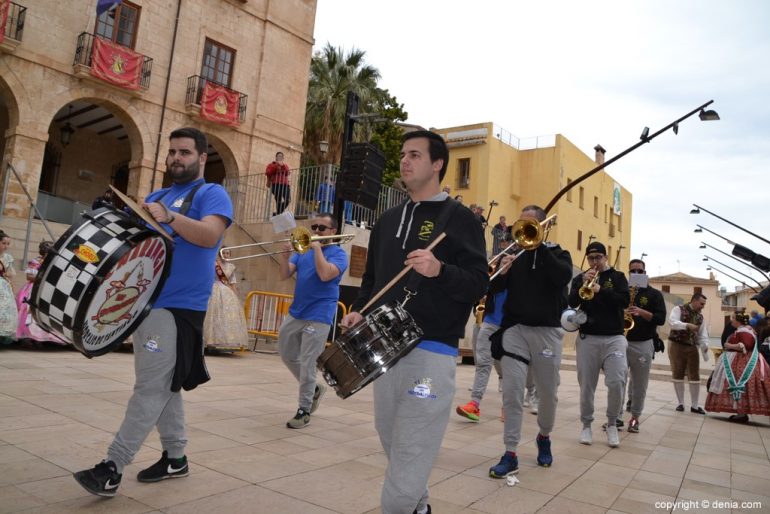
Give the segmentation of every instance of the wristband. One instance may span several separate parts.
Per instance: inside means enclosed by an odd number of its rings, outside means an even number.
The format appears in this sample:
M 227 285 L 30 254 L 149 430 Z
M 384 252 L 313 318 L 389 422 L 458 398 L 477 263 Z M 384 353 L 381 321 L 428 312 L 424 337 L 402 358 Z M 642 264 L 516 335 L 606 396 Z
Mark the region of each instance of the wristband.
M 442 276 L 444 272 L 445 268 L 445 262 L 443 261 L 439 261 L 440 263 L 440 268 L 438 274 L 433 278 L 438 278 Z

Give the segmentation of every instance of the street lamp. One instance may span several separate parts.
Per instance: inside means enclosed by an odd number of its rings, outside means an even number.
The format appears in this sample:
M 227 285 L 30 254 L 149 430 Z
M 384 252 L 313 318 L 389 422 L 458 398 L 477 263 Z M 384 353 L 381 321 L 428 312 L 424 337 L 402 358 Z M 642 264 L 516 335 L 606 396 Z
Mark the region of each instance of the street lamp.
M 329 148 L 329 142 L 325 140 L 323 140 L 319 142 L 319 150 L 323 157 L 328 152 Z
M 544 210 L 547 214 L 560 198 L 570 190 L 580 183 L 624 156 L 645 144 L 651 142 L 654 138 L 668 130 L 673 128 L 674 133 L 678 134 L 679 128 L 679 124 L 683 121 L 697 113 L 702 121 L 719 120 L 718 114 L 712 110 L 705 109 L 714 102 L 710 100 L 652 134 L 649 134 L 649 128 L 645 127 L 638 142 L 612 158 L 605 161 L 568 184 L 558 192 L 546 206 Z
M 750 286 L 749 286 L 743 281 L 732 276 L 716 267 L 712 265 L 706 267 L 706 270 L 709 271 L 714 270 L 739 283 L 745 287 L 747 287 L 758 293 L 758 291 L 754 288 Z
M 717 260 L 710 256 L 704 255 L 704 261 L 712 261 L 733 271 L 734 272 L 739 274 L 751 280 L 757 284 L 761 288 L 765 287 L 761 283 L 754 278 L 740 271 L 721 262 Z
M 761 269 L 721 250 L 704 242 L 698 247 L 701 249 L 710 248 L 734 260 L 759 272 L 766 278 L 765 272 Z M 756 260 L 756 255 L 750 250 L 737 244 L 733 251 L 735 255 L 751 262 L 753 257 L 747 253 L 743 253 L 744 250 L 751 252 Z
M 701 210 L 749 234 L 759 239 L 768 244 L 770 244 L 770 240 L 768 240 L 762 237 L 727 219 L 722 217 L 711 211 L 696 204 L 693 204 L 694 208 L 690 210 L 690 214 L 699 214 Z
M 721 120 L 717 112 L 713 110 L 709 110 L 701 109 L 699 113 L 699 117 L 701 121 L 714 121 Z

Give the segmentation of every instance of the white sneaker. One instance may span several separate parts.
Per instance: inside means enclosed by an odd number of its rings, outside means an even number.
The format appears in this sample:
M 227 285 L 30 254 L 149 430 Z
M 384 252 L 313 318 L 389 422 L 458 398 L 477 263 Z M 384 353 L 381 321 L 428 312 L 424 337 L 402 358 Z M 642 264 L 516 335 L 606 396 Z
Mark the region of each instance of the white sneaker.
M 539 402 L 537 401 L 532 401 L 531 404 L 530 408 L 530 412 L 533 414 L 537 414 L 538 412 Z
M 528 394 L 525 394 L 523 405 L 524 408 L 528 408 L 531 406 L 530 397 Z
M 613 448 L 619 447 L 620 444 L 618 430 L 616 426 L 608 426 L 606 430 L 607 434 L 608 445 Z
M 591 445 L 592 443 L 592 431 L 590 427 L 584 427 L 581 432 L 579 440 L 580 444 Z

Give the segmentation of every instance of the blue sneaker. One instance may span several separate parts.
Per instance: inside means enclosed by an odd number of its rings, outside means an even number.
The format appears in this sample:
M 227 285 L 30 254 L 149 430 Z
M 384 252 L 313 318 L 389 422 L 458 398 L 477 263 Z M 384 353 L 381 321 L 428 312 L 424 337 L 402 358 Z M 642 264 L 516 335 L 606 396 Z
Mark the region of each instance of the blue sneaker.
M 551 442 L 550 437 L 542 437 L 541 435 L 537 435 L 536 441 L 538 449 L 537 464 L 543 467 L 550 467 L 553 461 L 551 450 Z
M 518 460 L 517 456 L 506 451 L 497 465 L 490 468 L 489 472 L 489 476 L 493 478 L 499 478 L 501 479 L 514 474 L 518 473 Z

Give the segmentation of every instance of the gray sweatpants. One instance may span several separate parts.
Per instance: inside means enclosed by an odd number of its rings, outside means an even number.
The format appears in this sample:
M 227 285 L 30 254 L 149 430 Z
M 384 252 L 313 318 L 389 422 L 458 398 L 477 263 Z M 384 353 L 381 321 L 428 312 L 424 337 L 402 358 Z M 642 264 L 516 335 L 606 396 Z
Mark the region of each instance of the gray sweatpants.
M 153 309 L 133 335 L 135 374 L 135 382 L 133 394 L 128 403 L 124 419 L 119 430 L 109 448 L 107 459 L 115 462 L 120 474 L 124 466 L 130 464 L 153 427 L 157 427 L 163 449 L 167 451 L 169 458 L 182 458 L 187 442 L 186 436 L 183 403 L 181 392 L 171 392 L 171 385 L 176 363 L 177 343 L 177 330 L 173 315 L 166 309 Z
M 637 418 L 641 417 L 643 411 L 649 379 L 650 372 L 654 350 L 653 339 L 643 341 L 629 341 L 626 353 L 629 370 L 628 382 L 624 386 L 624 392 L 627 388 L 629 392 L 629 400 L 631 404 L 631 413 L 632 417 Z M 622 403 L 621 410 L 618 417 L 622 417 Z
M 607 397 L 607 417 L 609 425 L 614 425 L 621 410 L 624 397 L 624 386 L 626 379 L 628 366 L 626 356 L 627 341 L 623 335 L 581 335 L 576 341 L 576 357 L 577 373 L 580 390 L 580 416 L 584 427 L 589 427 L 594 419 L 594 398 L 600 370 L 604 369 L 605 379 L 605 384 L 608 390 Z
M 516 325 L 506 330 L 503 337 L 503 346 L 505 350 L 529 360 L 529 366 L 519 360 L 506 356 L 501 359 L 503 374 L 504 442 L 507 451 L 516 452 L 521 436 L 523 400 L 529 368 L 540 400 L 537 416 L 540 434 L 547 436 L 552 432 L 555 421 L 555 413 L 558 400 L 557 395 L 560 379 L 559 370 L 562 353 L 564 331 L 557 327 L 534 327 L 522 325 Z
M 374 383 L 374 404 L 375 426 L 388 461 L 381 497 L 381 509 L 383 514 L 410 514 L 414 511 L 423 509 L 427 504 L 429 475 L 439 451 L 448 422 L 455 391 L 456 357 L 436 353 L 416 348 L 400 360 Z
M 283 362 L 299 382 L 298 407 L 309 413 L 311 407 L 316 385 L 316 361 L 324 349 L 330 325 L 315 321 L 305 321 L 287 315 L 279 330 L 278 349 Z
M 475 362 L 475 370 L 474 381 L 471 394 L 471 399 L 476 401 L 480 404 L 487 387 L 494 360 L 491 353 L 491 345 L 490 336 L 499 329 L 499 325 L 483 322 L 476 338 L 474 358 Z

